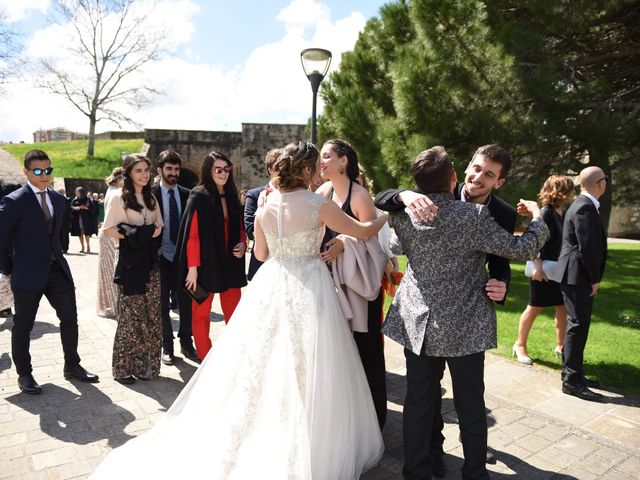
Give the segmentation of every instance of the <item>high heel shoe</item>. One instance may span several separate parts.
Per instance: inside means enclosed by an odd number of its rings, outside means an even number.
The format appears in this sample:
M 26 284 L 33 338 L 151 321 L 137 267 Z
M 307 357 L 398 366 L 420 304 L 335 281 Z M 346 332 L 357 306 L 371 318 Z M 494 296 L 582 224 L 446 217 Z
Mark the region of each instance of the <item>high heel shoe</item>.
M 532 365 L 533 363 L 531 359 L 525 352 L 525 348 L 517 345 L 518 344 L 514 344 L 512 348 L 512 352 L 515 357 L 516 357 L 518 362 L 527 365 Z
M 563 346 L 561 346 L 557 345 L 554 350 L 555 356 L 557 359 L 561 359 L 562 358 L 563 350 Z

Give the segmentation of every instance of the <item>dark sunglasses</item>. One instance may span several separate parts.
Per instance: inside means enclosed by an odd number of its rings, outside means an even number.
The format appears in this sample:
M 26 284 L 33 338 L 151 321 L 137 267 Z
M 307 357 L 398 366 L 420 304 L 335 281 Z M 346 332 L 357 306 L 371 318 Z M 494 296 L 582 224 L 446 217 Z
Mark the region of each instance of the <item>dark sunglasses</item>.
M 230 166 L 227 166 L 223 167 L 212 167 L 212 168 L 216 174 L 221 174 L 224 172 L 229 173 L 232 171 L 232 167 Z
M 33 172 L 33 174 L 37 176 L 46 175 L 51 175 L 53 171 L 53 167 L 48 167 L 44 169 L 40 168 L 28 169 Z
M 604 181 L 608 182 L 609 180 L 608 174 L 607 176 L 606 174 L 603 178 L 599 179 L 596 183 L 598 183 L 602 181 Z

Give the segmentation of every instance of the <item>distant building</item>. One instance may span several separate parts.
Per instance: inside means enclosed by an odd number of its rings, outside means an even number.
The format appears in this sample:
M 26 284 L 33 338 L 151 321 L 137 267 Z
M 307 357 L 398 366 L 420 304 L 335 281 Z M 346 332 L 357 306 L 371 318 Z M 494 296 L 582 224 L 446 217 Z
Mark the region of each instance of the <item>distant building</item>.
M 33 132 L 33 137 L 34 143 L 48 142 L 53 141 L 59 141 L 80 140 L 87 139 L 88 135 L 83 133 L 74 132 L 62 127 L 58 127 L 50 129 L 41 129 Z

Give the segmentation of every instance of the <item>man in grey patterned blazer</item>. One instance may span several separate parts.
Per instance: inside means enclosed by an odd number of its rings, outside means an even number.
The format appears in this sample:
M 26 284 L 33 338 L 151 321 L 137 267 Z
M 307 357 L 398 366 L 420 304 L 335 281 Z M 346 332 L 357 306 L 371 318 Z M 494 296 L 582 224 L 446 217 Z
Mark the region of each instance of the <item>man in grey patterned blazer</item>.
M 462 471 L 463 479 L 489 479 L 485 464 L 487 441 L 487 430 L 483 382 L 484 351 L 496 347 L 496 317 L 493 304 L 484 291 L 487 281 L 485 266 L 486 253 L 521 260 L 532 258 L 548 238 L 549 233 L 535 202 L 521 201 L 518 210 L 531 213 L 534 219 L 521 237 L 513 236 L 497 224 L 484 205 L 455 201 L 452 193 L 457 181 L 456 174 L 444 148 L 434 147 L 419 154 L 412 166 L 412 175 L 419 190 L 430 198 L 438 208 L 438 215 L 429 223 L 419 221 L 405 211 L 392 213 L 391 223 L 408 258 L 407 270 L 385 320 L 383 333 L 405 347 L 407 371 L 407 390 L 403 415 L 403 430 L 405 457 L 404 476 L 405 480 L 430 479 L 432 466 L 430 451 L 431 433 L 439 382 L 446 363 L 450 369 L 465 459 Z

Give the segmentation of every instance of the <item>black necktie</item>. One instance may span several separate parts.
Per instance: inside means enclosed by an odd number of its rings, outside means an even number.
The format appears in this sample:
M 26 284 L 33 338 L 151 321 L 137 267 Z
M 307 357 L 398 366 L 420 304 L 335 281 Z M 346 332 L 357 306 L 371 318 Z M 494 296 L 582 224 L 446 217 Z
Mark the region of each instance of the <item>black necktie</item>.
M 47 194 L 46 190 L 39 193 L 41 197 L 41 204 L 45 219 L 47 223 L 47 227 L 50 235 L 52 233 L 53 227 L 52 217 L 47 202 Z
M 177 244 L 179 226 L 180 220 L 179 215 L 178 208 L 175 196 L 175 189 L 168 189 L 169 197 L 169 233 L 170 239 L 173 244 Z

